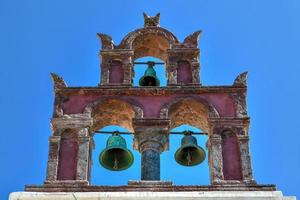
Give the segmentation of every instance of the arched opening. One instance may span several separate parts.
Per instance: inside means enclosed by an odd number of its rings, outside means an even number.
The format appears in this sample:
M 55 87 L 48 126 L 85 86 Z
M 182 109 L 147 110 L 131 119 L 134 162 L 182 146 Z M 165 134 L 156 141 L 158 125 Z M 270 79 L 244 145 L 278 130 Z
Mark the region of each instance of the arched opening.
M 200 100 L 192 98 L 184 98 L 182 99 L 177 99 L 173 100 L 170 104 L 163 106 L 161 112 L 161 117 L 165 117 L 171 119 L 170 130 L 176 132 L 181 132 L 187 130 L 195 132 L 204 132 L 204 134 L 207 134 L 209 129 L 208 124 L 208 117 L 211 113 L 211 109 L 208 104 Z M 172 135 L 171 133 L 170 137 L 171 147 L 170 152 L 167 152 L 161 156 L 163 156 L 162 160 L 166 158 L 166 162 L 176 164 L 172 171 L 177 170 L 173 173 L 183 174 L 185 175 L 181 176 L 175 176 L 173 174 L 172 178 L 176 184 L 209 184 L 210 180 L 209 176 L 210 177 L 208 161 L 208 153 L 206 149 L 206 144 L 208 137 L 205 135 L 194 135 L 196 138 L 199 146 L 200 146 L 205 150 L 206 156 L 205 160 L 202 164 L 191 167 L 185 167 L 178 164 L 176 162 L 174 159 L 174 154 L 181 145 L 181 140 L 184 135 Z M 169 179 L 171 176 L 170 172 L 164 168 L 164 172 Z M 182 177 L 186 177 L 183 180 Z
M 134 157 L 134 161 L 132 165 L 128 169 L 120 171 L 112 171 L 105 168 L 99 163 L 99 156 L 104 149 L 106 148 L 106 144 L 107 140 L 112 134 L 106 134 L 96 133 L 93 138 L 94 144 L 94 149 L 92 153 L 92 161 L 90 181 L 92 185 L 127 185 L 128 180 L 140 180 L 140 164 L 141 160 L 140 155 L 138 151 L 134 151 L 132 146 L 133 144 L 133 135 L 120 134 L 126 140 L 127 148 L 132 152 Z M 106 126 L 98 130 L 103 131 L 111 132 L 115 131 L 124 132 L 128 132 L 129 130 L 125 128 L 120 126 L 110 125 L 111 126 Z
M 91 128 L 91 132 L 99 131 L 108 131 L 133 132 L 132 119 L 136 117 L 139 118 L 143 116 L 143 112 L 141 108 L 136 104 L 127 99 L 126 100 L 120 99 L 103 99 L 95 102 L 86 107 L 85 111 L 90 114 L 93 118 L 93 125 Z M 140 174 L 135 172 L 140 170 L 139 162 L 140 164 L 140 156 L 138 152 L 134 151 L 132 147 L 133 141 L 133 135 L 120 135 L 125 139 L 127 144 L 127 148 L 131 150 L 134 156 L 135 160 L 133 164 L 129 169 L 121 171 L 111 171 L 104 168 L 99 164 L 99 155 L 103 149 L 105 149 L 107 140 L 111 134 L 100 134 L 95 133 L 93 139 L 94 139 L 95 149 L 90 151 L 90 155 L 93 163 L 90 167 L 90 179 L 92 184 L 97 185 L 126 185 L 128 180 L 139 180 Z
M 184 60 L 182 60 L 177 62 L 177 83 L 180 84 L 187 84 L 192 83 L 192 71 L 191 66 L 189 62 Z
M 113 60 L 110 62 L 109 75 L 109 84 L 122 84 L 124 80 L 124 72 L 122 64 L 122 62 L 117 60 Z
M 222 151 L 223 165 L 223 169 L 224 179 L 227 180 L 242 180 L 241 158 L 239 144 L 237 136 L 231 131 L 227 130 L 228 131 L 224 131 L 221 135 L 222 139 Z
M 206 148 L 206 144 L 208 137 L 205 135 L 193 135 L 197 140 L 198 146 L 202 147 L 205 152 L 206 156 L 205 160 L 201 164 L 193 166 L 189 166 L 189 167 L 178 164 L 175 159 L 175 154 L 177 149 L 181 147 L 181 141 L 184 136 L 183 135 L 171 134 L 170 137 L 170 150 L 165 152 L 161 154 L 161 180 L 172 180 L 174 184 L 179 185 L 208 185 L 210 181 L 208 159 L 208 153 Z M 171 129 L 171 132 L 180 132 L 187 131 L 198 132 L 196 133 L 202 132 L 202 130 L 193 126 L 187 125 L 189 124 L 184 124 Z
M 145 75 L 145 71 L 147 70 L 148 66 L 147 64 L 135 64 L 134 67 L 134 74 L 133 85 L 136 86 L 140 86 L 139 83 L 140 79 Z M 165 86 L 167 85 L 166 68 L 165 64 L 157 64 L 153 67 L 156 72 L 156 76 L 160 83 L 160 86 Z M 157 58 L 155 57 L 147 56 L 145 57 L 139 58 L 135 60 L 135 62 L 142 63 L 146 63 L 150 61 L 152 62 L 159 63 L 163 63 L 164 61 Z

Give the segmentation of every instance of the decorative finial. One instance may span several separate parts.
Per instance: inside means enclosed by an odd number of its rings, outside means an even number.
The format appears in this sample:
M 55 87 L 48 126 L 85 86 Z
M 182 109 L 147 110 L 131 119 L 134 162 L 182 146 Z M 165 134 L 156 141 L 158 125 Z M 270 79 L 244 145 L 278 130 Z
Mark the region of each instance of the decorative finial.
M 144 16 L 144 27 L 154 26 L 159 27 L 160 17 L 160 13 L 156 14 L 156 16 L 152 17 L 148 15 L 144 12 L 143 14 Z
M 67 86 L 65 82 L 62 77 L 61 77 L 54 73 L 51 73 L 51 76 L 54 83 L 54 90 L 61 89 L 67 87 Z
M 114 43 L 111 36 L 110 36 L 106 34 L 101 33 L 97 33 L 98 37 L 101 41 L 102 45 L 102 49 L 105 49 L 110 50 L 114 48 Z
M 197 31 L 191 34 L 185 38 L 183 43 L 187 46 L 190 47 L 192 47 L 197 48 L 198 46 L 198 42 L 202 32 L 201 30 L 199 31 Z
M 247 78 L 248 72 L 244 72 L 240 74 L 236 77 L 236 78 L 233 84 L 235 86 L 241 86 L 243 87 L 247 86 Z

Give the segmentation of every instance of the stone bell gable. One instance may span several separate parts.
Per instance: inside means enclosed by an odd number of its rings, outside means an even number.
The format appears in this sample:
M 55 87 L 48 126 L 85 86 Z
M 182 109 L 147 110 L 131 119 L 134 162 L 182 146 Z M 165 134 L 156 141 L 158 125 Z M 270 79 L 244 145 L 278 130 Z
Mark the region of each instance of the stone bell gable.
M 250 136 L 249 129 L 250 119 L 248 115 L 246 102 L 247 90 L 247 72 L 241 73 L 230 85 L 218 86 L 207 86 L 201 83 L 199 38 L 202 32 L 197 31 L 187 36 L 183 41 L 179 41 L 175 35 L 160 25 L 160 13 L 153 17 L 144 14 L 144 27 L 139 28 L 127 34 L 119 44 L 114 44 L 111 36 L 101 33 L 97 34 L 101 42 L 101 48 L 99 53 L 101 73 L 99 77 L 99 85 L 92 87 L 69 87 L 61 76 L 51 73 L 54 84 L 54 107 L 51 122 L 52 132 L 49 138 L 49 149 L 46 178 L 44 184 L 39 186 L 29 185 L 25 187 L 26 193 L 15 193 L 11 194 L 11 200 L 20 199 L 118 199 L 192 199 L 197 198 L 214 199 L 251 199 L 255 200 L 270 199 L 274 200 L 293 199 L 282 195 L 273 184 L 257 184 L 253 177 L 249 142 Z M 132 135 L 133 139 L 132 148 L 140 152 L 141 156 L 141 180 L 130 181 L 124 186 L 99 186 L 91 185 L 92 156 L 94 147 L 93 137 L 99 129 L 111 125 L 117 125 L 126 128 Z M 209 166 L 210 184 L 205 186 L 194 185 L 176 186 L 172 182 L 160 180 L 160 154 L 170 149 L 170 130 L 185 124 L 201 129 L 209 137 L 206 146 L 208 153 L 206 157 Z M 152 56 L 160 59 L 164 62 L 166 69 L 167 86 L 133 86 L 135 60 L 147 56 Z M 194 176 L 201 178 L 200 173 Z

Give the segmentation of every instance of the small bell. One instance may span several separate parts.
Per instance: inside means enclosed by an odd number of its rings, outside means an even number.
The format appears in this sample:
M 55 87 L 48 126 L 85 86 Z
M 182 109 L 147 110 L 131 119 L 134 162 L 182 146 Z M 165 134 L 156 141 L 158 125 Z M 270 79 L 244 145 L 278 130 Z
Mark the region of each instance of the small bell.
M 148 67 L 145 71 L 144 76 L 141 77 L 139 81 L 139 85 L 142 86 L 158 86 L 160 85 L 160 81 L 159 80 L 156 76 L 156 72 L 154 68 L 153 68 L 155 64 L 155 63 L 150 61 L 148 62 L 147 63 Z
M 106 147 L 101 153 L 99 156 L 99 161 L 101 165 L 105 168 L 109 170 L 115 171 L 119 171 L 124 170 L 130 167 L 133 163 L 134 158 L 132 153 L 131 151 L 127 149 L 127 147 L 125 139 L 118 134 L 118 132 L 114 132 L 113 135 L 108 138 L 107 142 Z
M 188 131 L 187 130 L 184 134 L 184 136 L 181 141 L 181 146 L 176 152 L 174 156 L 176 161 L 180 164 L 184 166 L 193 166 L 197 165 L 201 163 L 205 160 L 205 153 L 204 149 L 197 145 L 197 141 L 195 137 L 193 135 L 192 137 L 192 132 Z

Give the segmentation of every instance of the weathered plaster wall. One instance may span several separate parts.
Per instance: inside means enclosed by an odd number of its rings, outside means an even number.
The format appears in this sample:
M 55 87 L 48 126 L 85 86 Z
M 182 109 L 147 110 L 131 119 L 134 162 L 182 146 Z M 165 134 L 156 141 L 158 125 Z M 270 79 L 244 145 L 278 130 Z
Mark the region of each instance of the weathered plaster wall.
M 176 98 L 182 97 L 201 98 L 205 99 L 215 107 L 218 112 L 220 116 L 229 117 L 235 117 L 235 106 L 233 100 L 228 96 L 230 95 L 226 94 L 214 94 L 192 95 L 194 94 L 186 95 L 181 95 L 159 96 L 123 96 L 122 95 L 122 99 L 131 99 L 138 102 L 143 108 L 144 117 L 147 118 L 159 117 L 160 110 L 163 105 L 171 101 Z M 101 99 L 112 98 L 111 96 L 93 96 L 75 95 L 77 96 L 72 96 L 68 98 L 68 100 L 63 103 L 63 110 L 64 114 L 73 114 L 80 113 L 84 112 L 84 108 L 89 104 L 93 102 Z M 114 96 L 113 98 L 117 99 L 121 97 L 121 96 Z

